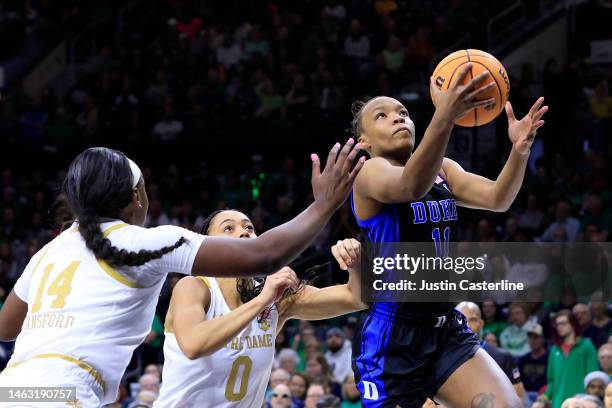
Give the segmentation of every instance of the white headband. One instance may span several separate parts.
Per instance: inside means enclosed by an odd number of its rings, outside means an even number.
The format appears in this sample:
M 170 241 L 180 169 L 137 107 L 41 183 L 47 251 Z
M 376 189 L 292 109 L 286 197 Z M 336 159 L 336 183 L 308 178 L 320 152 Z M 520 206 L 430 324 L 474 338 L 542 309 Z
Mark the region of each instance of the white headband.
M 142 173 L 140 169 L 136 163 L 130 159 L 128 157 L 128 159 L 132 174 L 132 187 L 135 188 L 140 180 Z

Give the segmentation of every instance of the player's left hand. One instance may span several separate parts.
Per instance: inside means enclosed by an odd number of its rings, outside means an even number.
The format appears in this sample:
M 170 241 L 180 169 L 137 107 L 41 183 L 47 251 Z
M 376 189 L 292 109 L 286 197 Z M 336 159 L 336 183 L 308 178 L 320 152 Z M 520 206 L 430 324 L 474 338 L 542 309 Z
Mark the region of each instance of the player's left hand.
M 528 155 L 532 144 L 535 138 L 537 131 L 545 122 L 541 119 L 548 109 L 548 106 L 541 107 L 545 97 L 540 97 L 534 104 L 527 115 L 520 120 L 516 119 L 510 101 L 506 102 L 505 109 L 508 119 L 508 134 L 514 150 L 521 155 Z
M 350 268 L 354 268 L 361 260 L 361 247 L 360 242 L 355 239 L 351 238 L 350 239 L 340 240 L 331 248 L 332 253 L 342 270 L 347 270 Z

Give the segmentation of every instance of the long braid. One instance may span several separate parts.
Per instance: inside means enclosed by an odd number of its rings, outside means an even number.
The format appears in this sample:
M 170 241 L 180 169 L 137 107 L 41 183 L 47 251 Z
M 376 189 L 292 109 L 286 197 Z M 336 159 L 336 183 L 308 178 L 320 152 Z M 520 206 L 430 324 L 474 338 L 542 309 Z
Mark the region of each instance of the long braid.
M 138 266 L 159 258 L 184 244 L 186 240 L 183 236 L 173 244 L 156 250 L 142 250 L 135 252 L 115 247 L 108 238 L 104 237 L 101 228 L 102 217 L 118 218 L 122 210 L 129 205 L 133 193 L 131 169 L 127 157 L 121 152 L 105 148 L 89 148 L 82 153 L 72 162 L 62 188 L 62 193 L 58 200 L 61 209 L 66 203 L 71 211 L 73 217 L 77 218 L 79 225 L 79 231 L 85 241 L 87 247 L 100 259 L 113 266 Z

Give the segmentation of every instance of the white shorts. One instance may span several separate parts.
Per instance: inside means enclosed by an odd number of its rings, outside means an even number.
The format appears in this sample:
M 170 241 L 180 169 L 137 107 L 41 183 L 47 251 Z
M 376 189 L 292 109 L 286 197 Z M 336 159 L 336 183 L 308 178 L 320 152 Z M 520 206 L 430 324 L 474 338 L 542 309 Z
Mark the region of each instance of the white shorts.
M 58 358 L 50 358 L 46 359 L 32 359 L 13 367 L 5 369 L 0 375 L 0 387 L 76 387 L 76 400 L 69 402 L 14 402 L 0 401 L 0 408 L 68 408 L 94 408 L 101 407 L 101 400 L 103 396 L 102 388 L 92 376 L 87 371 L 75 364 Z

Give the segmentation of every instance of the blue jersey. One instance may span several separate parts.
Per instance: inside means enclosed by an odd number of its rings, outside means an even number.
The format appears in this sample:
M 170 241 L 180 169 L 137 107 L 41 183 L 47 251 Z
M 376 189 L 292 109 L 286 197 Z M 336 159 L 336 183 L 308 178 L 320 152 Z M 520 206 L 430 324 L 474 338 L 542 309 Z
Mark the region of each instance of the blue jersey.
M 446 181 L 443 178 L 441 183 L 434 184 L 427 194 L 420 199 L 408 203 L 385 204 L 379 213 L 368 219 L 362 220 L 358 218 L 355 212 L 353 198 L 351 194 L 351 208 L 365 239 L 371 243 L 388 242 L 432 242 L 432 245 L 447 245 L 453 237 L 453 229 L 457 222 L 457 212 L 456 201 Z M 453 307 L 453 303 L 443 302 L 434 303 L 414 302 L 395 303 L 391 302 L 376 302 L 371 305 L 370 310 L 391 316 L 420 317 L 438 316 L 448 313 Z

